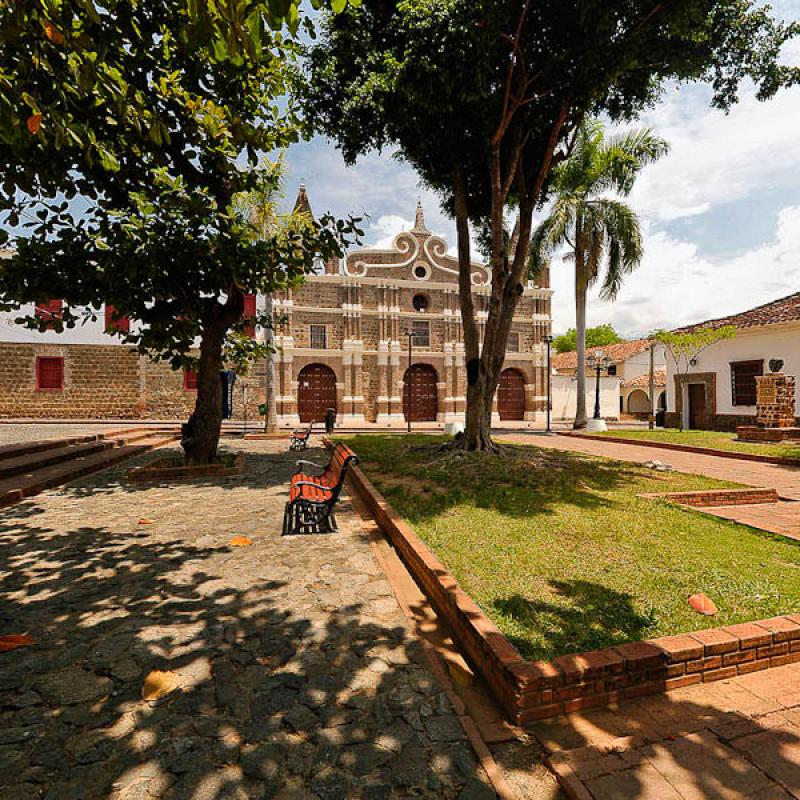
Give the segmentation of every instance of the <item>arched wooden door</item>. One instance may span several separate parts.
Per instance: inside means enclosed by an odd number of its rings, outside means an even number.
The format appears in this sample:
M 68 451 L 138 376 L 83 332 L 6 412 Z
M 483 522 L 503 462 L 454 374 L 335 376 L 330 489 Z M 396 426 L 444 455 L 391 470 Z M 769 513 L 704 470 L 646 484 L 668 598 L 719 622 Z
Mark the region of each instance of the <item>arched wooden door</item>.
M 501 372 L 498 388 L 498 410 L 501 421 L 510 420 L 523 420 L 525 409 L 525 378 L 519 370 L 508 368 Z
M 336 381 L 335 373 L 327 366 L 320 364 L 311 364 L 301 370 L 298 377 L 298 410 L 300 421 L 305 424 L 314 421 L 322 422 L 329 408 L 336 409 L 337 400 Z
M 437 374 L 434 368 L 429 365 L 421 364 L 414 364 L 406 372 L 404 376 L 403 399 L 403 411 L 405 419 L 409 420 L 409 393 L 411 397 L 411 421 L 435 421 L 437 417 L 438 402 L 437 385 Z

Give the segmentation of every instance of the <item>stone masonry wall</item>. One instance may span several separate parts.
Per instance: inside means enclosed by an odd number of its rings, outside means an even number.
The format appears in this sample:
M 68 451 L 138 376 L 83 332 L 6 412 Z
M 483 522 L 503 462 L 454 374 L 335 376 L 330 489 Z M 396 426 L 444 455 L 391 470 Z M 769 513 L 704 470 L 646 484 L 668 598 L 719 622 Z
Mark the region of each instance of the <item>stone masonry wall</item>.
M 24 344 L 0 344 L 0 417 L 127 418 L 135 418 L 144 415 L 139 392 L 139 357 L 121 346 L 93 345 Z M 64 357 L 64 390 L 36 390 L 36 360 L 37 356 Z

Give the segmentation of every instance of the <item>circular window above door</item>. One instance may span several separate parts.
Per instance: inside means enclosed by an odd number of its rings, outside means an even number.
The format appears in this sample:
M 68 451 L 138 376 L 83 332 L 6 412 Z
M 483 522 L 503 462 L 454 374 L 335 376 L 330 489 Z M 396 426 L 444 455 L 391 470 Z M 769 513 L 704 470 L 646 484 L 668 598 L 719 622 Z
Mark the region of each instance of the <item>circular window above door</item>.
M 427 265 L 422 263 L 417 263 L 413 269 L 413 273 L 414 277 L 418 280 L 428 280 L 431 273 L 430 269 Z
M 429 300 L 427 296 L 423 294 L 418 294 L 413 297 L 412 302 L 413 308 L 418 312 L 424 312 L 428 310 L 429 304 Z

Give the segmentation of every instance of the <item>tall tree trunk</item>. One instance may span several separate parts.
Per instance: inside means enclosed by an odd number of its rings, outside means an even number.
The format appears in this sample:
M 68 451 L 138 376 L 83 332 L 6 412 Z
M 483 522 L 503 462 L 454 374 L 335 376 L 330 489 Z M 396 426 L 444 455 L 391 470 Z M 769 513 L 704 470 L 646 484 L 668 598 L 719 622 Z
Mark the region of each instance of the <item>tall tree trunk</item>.
M 264 432 L 269 433 L 277 431 L 277 425 L 275 381 L 275 366 L 272 351 L 265 358 L 265 409 Z M 266 303 L 266 312 L 269 318 L 269 324 L 266 330 L 266 342 L 271 347 L 274 340 L 273 315 L 273 300 L 271 294 L 267 294 Z
M 580 251 L 576 249 L 575 260 L 575 290 L 576 330 L 577 380 L 576 415 L 573 428 L 578 429 L 586 428 L 587 423 L 586 398 L 586 319 L 587 297 L 587 285 Z
M 197 377 L 197 394 L 195 408 L 190 418 L 188 435 L 181 441 L 188 459 L 193 462 L 203 464 L 212 462 L 216 457 L 222 422 L 222 397 L 220 377 L 222 366 L 222 351 L 226 328 L 218 323 L 214 322 L 209 324 L 204 324 L 200 347 L 200 353 Z

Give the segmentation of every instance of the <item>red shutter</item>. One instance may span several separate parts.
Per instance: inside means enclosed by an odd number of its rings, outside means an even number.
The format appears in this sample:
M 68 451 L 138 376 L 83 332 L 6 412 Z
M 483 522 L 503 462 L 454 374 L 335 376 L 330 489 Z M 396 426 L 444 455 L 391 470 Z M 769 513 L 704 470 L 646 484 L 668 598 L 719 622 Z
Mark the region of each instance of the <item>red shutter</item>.
M 190 370 L 186 369 L 184 372 L 184 389 L 187 391 L 197 391 L 197 372 L 194 370 Z
M 49 321 L 45 329 L 50 329 L 56 327 L 55 321 L 62 319 L 63 300 L 59 299 L 52 299 L 41 303 L 37 303 L 35 307 L 35 317 Z
M 255 319 L 257 311 L 256 308 L 256 294 L 246 294 L 244 297 L 244 302 L 243 319 Z M 255 324 L 250 324 L 245 326 L 244 333 L 250 338 L 255 338 Z
M 129 318 L 125 317 L 114 318 L 115 307 L 110 304 L 106 304 L 105 309 L 105 331 L 108 332 L 118 331 L 127 333 L 130 329 L 130 322 Z
M 36 372 L 37 390 L 63 390 L 64 362 L 63 357 L 46 357 L 40 356 L 36 358 Z

